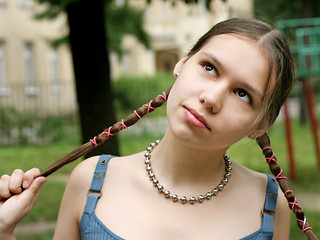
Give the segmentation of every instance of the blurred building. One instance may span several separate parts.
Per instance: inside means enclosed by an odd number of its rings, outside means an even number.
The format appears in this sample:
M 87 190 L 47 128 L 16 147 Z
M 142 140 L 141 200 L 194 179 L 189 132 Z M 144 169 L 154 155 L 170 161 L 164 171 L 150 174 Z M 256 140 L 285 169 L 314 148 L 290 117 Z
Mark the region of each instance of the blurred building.
M 58 111 L 67 112 L 76 107 L 75 100 L 73 75 L 71 57 L 70 51 L 67 46 L 63 46 L 56 48 L 50 44 L 50 40 L 60 37 L 67 33 L 66 24 L 66 19 L 62 16 L 53 21 L 39 21 L 34 19 L 34 15 L 36 11 L 40 10 L 40 6 L 36 5 L 32 0 L 0 0 L 0 106 L 12 106 L 18 110 L 35 110 L 44 114 Z
M 220 0 L 213 0 L 209 11 L 205 5 L 206 0 L 199 0 L 197 4 L 186 4 L 180 0 L 153 0 L 151 4 L 147 5 L 145 0 L 128 0 L 130 5 L 138 8 L 145 9 L 145 28 L 151 37 L 152 41 L 151 49 L 147 49 L 132 36 L 126 36 L 123 40 L 123 44 L 125 53 L 120 60 L 117 55 L 111 54 L 112 64 L 112 72 L 114 77 L 124 74 L 153 74 L 157 71 L 172 71 L 175 64 L 180 58 L 184 56 L 200 36 L 210 29 L 217 22 L 233 17 L 253 17 L 253 0 L 227 0 L 225 3 Z M 118 5 L 124 4 L 125 0 L 116 0 Z
M 44 6 L 36 5 L 33 0 L 0 0 L 0 108 L 7 105 L 13 106 L 18 109 L 36 110 L 44 115 L 48 114 L 75 111 L 76 105 L 72 65 L 70 51 L 67 46 L 60 46 L 56 48 L 51 45 L 49 40 L 61 37 L 68 32 L 65 16 L 61 16 L 57 19 L 51 21 L 45 20 L 38 21 L 33 18 L 35 13 Z M 146 0 L 128 0 L 132 6 L 145 9 L 145 27 L 152 40 L 151 49 L 147 49 L 132 36 L 124 36 L 123 43 L 125 52 L 121 58 L 114 53 L 110 54 L 112 74 L 113 78 L 126 74 L 136 75 L 153 74 L 157 71 L 172 71 L 175 64 L 188 50 L 193 43 L 215 23 L 228 18 L 237 16 L 252 17 L 253 11 L 253 0 L 227 0 L 225 4 L 222 0 L 213 0 L 210 12 L 205 8 L 205 0 L 199 0 L 198 4 L 186 4 L 179 0 L 173 5 L 171 0 L 153 0 L 151 4 L 146 6 Z M 124 0 L 115 0 L 118 5 L 124 4 Z

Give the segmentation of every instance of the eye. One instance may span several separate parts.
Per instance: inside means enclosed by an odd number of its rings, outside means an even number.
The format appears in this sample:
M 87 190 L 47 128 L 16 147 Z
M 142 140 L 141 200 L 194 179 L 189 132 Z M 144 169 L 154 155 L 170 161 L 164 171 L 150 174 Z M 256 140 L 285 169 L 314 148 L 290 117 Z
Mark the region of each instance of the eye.
M 251 97 L 248 93 L 248 92 L 243 89 L 240 89 L 236 90 L 236 95 L 242 100 L 248 103 L 251 103 Z
M 208 63 L 204 63 L 203 65 L 203 69 L 211 75 L 215 77 L 218 76 L 218 73 L 216 69 L 212 64 Z

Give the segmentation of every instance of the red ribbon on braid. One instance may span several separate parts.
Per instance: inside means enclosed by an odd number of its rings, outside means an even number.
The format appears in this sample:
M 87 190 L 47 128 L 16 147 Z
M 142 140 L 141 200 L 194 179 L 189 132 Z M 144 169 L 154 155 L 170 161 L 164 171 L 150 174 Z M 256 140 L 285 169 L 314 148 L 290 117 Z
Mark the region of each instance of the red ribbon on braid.
M 272 161 L 278 164 L 278 162 L 275 158 L 275 154 L 273 152 L 271 157 L 269 157 L 265 156 L 266 159 L 269 165 L 270 165 L 271 161 Z M 283 171 L 281 168 L 280 171 L 278 175 L 276 176 L 275 176 L 277 180 L 280 179 L 287 179 L 287 177 L 283 176 L 281 176 L 283 172 Z M 263 151 L 269 149 L 273 150 L 272 149 L 271 147 L 266 147 L 262 149 Z
M 147 113 L 145 114 L 148 114 L 152 108 L 153 111 L 155 108 L 151 106 L 151 105 L 153 101 L 152 99 L 148 104 L 144 104 L 143 106 L 145 106 L 149 109 L 147 109 Z
M 142 105 L 147 107 L 147 113 L 145 115 L 149 113 L 151 109 L 153 110 L 157 108 L 151 106 L 153 100 L 152 100 L 147 104 Z M 107 132 L 105 131 L 100 134 L 106 134 L 107 136 L 105 140 L 106 140 L 111 136 L 115 135 L 110 132 L 112 127 L 109 127 Z M 122 129 L 121 127 L 120 131 L 125 129 L 128 128 L 125 124 L 123 118 L 120 122 L 116 122 L 122 125 Z M 96 147 L 99 145 L 96 140 L 98 140 L 97 139 L 96 135 L 94 138 L 89 141 Z M 163 93 L 156 96 L 159 96 L 164 99 L 165 103 L 167 101 L 167 97 L 165 91 L 163 91 Z M 140 119 L 143 118 L 136 112 L 138 111 L 134 110 L 135 115 Z
M 311 230 L 313 228 L 311 227 L 310 227 L 306 220 L 306 217 L 304 217 L 304 221 L 301 220 L 297 218 L 297 221 L 301 222 L 302 224 L 303 222 L 302 231 L 304 232 L 308 230 Z
M 165 91 L 162 91 L 164 92 L 160 95 L 157 95 L 163 98 L 165 102 L 167 101 L 167 97 Z

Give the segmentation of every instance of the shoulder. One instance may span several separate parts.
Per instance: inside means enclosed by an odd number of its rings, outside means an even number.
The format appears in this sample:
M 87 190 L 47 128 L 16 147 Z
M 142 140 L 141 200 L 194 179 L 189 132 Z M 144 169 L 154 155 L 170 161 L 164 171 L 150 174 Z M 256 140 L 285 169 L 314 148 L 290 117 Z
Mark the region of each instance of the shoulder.
M 233 177 L 237 179 L 237 181 L 236 182 L 242 185 L 246 188 L 253 190 L 258 191 L 265 195 L 267 186 L 268 179 L 266 174 L 255 171 L 248 168 L 236 162 L 233 162 L 232 166 L 233 168 L 233 172 L 232 170 Z
M 90 187 L 97 164 L 101 156 L 102 155 L 97 155 L 99 156 L 94 156 L 86 159 L 81 162 L 75 167 L 70 176 L 67 186 L 70 188 L 74 189 L 74 191 L 82 195 L 86 195 Z
M 81 186 L 81 188 L 85 188 L 86 185 L 90 186 L 90 185 L 95 168 L 97 163 L 100 156 L 95 156 L 84 160 L 77 165 L 72 172 L 68 181 L 68 185 L 70 185 L 74 188 L 79 188 L 77 187 Z
M 254 171 L 243 166 L 235 162 L 234 161 L 233 168 L 237 171 L 233 171 L 233 175 L 235 175 L 237 179 L 237 183 L 241 186 L 242 192 L 246 192 L 246 196 L 251 194 L 252 199 L 258 199 L 264 203 L 266 195 L 267 186 L 268 182 L 268 178 L 266 174 Z M 288 207 L 288 203 L 279 185 L 278 190 L 278 194 L 274 224 L 274 235 L 273 239 L 289 239 L 290 225 L 290 210 Z
M 96 167 L 101 155 L 97 156 L 94 156 L 84 160 L 75 167 L 70 176 L 67 186 L 82 196 L 86 196 L 91 184 Z M 124 170 L 128 168 L 132 169 L 135 164 L 133 163 L 132 159 L 134 155 L 129 156 L 119 157 L 113 156 L 108 165 L 108 175 L 113 174 L 121 175 Z

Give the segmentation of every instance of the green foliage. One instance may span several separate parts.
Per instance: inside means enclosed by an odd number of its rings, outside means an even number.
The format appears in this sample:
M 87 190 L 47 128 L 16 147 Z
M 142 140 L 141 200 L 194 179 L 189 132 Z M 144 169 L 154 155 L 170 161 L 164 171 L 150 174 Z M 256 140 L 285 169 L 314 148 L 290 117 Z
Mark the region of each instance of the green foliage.
M 139 76 L 122 76 L 118 79 L 112 82 L 112 85 L 117 115 L 119 118 L 123 118 L 132 112 L 133 110 L 138 108 L 166 90 L 173 84 L 173 78 L 171 74 L 167 73 L 158 73 L 154 76 L 147 76 L 143 77 Z M 158 110 L 151 115 L 154 116 L 163 115 L 165 110 L 163 107 Z
M 0 110 L 0 144 L 6 145 L 15 144 L 23 145 L 30 144 L 37 144 L 41 145 L 46 143 L 64 139 L 74 142 L 78 140 L 79 134 L 75 129 L 70 127 L 76 125 L 78 120 L 76 115 L 69 116 L 69 115 L 46 116 L 44 117 L 32 111 L 26 112 L 22 112 L 10 107 L 2 107 Z
M 135 9 L 126 4 L 121 7 L 116 7 L 106 3 L 107 33 L 108 38 L 112 50 L 120 54 L 122 53 L 122 40 L 123 36 L 127 34 L 131 34 L 136 37 L 143 44 L 148 48 L 150 45 L 150 38 L 146 31 L 144 30 L 143 26 L 144 26 L 143 22 L 144 20 L 143 16 L 144 12 L 141 10 Z
M 273 25 L 280 20 L 298 18 L 304 17 L 302 16 L 303 8 L 303 0 L 271 0 L 267 1 L 261 0 L 254 0 L 255 12 L 255 17 L 263 20 L 268 22 Z M 316 0 L 309 0 L 312 4 L 312 16 L 318 16 L 320 12 L 320 1 Z

